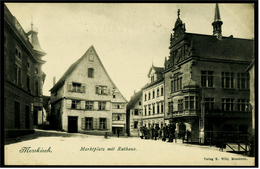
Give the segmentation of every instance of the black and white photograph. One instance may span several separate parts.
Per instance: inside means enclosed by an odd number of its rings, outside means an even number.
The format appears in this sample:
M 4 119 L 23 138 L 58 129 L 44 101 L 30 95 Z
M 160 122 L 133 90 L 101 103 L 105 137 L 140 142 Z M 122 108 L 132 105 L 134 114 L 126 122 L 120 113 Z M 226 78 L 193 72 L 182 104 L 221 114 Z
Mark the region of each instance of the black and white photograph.
M 4 129 L 4 166 L 188 166 L 256 166 L 258 139 L 257 135 L 258 127 L 255 104 L 255 67 L 256 50 L 258 42 L 255 32 L 257 28 L 255 14 L 258 7 L 257 3 L 96 3 L 26 3 L 2 2 L 3 38 L 4 102 L 3 107 Z

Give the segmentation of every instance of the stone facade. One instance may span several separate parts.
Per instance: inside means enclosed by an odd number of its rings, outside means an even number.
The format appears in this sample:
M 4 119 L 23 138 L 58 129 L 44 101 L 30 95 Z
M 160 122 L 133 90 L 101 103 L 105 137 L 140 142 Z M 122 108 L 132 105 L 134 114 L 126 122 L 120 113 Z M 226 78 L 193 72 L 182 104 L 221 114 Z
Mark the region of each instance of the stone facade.
M 17 19 L 11 14 L 8 8 L 4 4 L 4 125 L 6 137 L 14 137 L 20 135 L 32 133 L 34 132 L 33 125 L 34 127 L 34 111 L 42 110 L 42 88 L 45 76 L 41 69 L 42 65 L 46 62 L 41 59 L 46 53 L 34 48 L 36 44 L 40 47 L 39 41 L 31 41 L 29 33 L 33 31 L 32 30 L 26 34 Z M 37 32 L 35 32 L 36 36 L 37 38 Z
M 126 101 L 110 78 L 102 64 L 93 46 L 91 46 L 81 58 L 71 65 L 71 66 L 54 86 L 51 90 L 51 112 L 57 119 L 57 125 L 56 127 L 62 130 L 70 132 L 77 132 L 97 134 L 103 134 L 106 132 L 115 134 L 119 131 L 122 136 L 125 132 L 126 118 Z
M 215 36 L 186 33 L 185 25 L 181 20 L 178 15 L 170 42 L 170 57 L 165 59 L 165 68 L 164 72 L 165 92 L 164 98 L 165 102 L 165 122 L 172 120 L 176 127 L 179 138 L 184 138 L 191 142 L 198 142 L 205 143 L 210 139 L 208 138 L 217 140 L 220 136 L 220 132 L 225 132 L 229 131 L 234 132 L 249 132 L 251 125 L 251 113 L 249 107 L 249 74 L 244 71 L 249 65 L 253 50 L 253 40 L 247 39 L 242 39 L 230 37 L 222 37 L 221 32 L 221 25 L 220 18 L 217 18 L 218 22 L 214 22 L 213 27 L 215 32 L 215 27 L 220 28 Z M 217 5 L 217 12 L 219 17 L 219 10 Z M 187 132 L 191 135 L 187 139 Z

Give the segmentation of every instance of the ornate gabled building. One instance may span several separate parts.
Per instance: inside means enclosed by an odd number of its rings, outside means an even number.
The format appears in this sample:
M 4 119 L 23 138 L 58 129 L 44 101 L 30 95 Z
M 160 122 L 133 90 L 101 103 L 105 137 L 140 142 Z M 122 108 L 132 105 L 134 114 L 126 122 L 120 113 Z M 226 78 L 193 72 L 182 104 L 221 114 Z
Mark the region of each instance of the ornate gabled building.
M 189 33 L 186 32 L 185 25 L 180 18 L 180 10 L 178 10 L 178 16 L 170 40 L 170 56 L 165 59 L 165 70 L 163 71 L 165 92 L 164 96 L 165 106 L 165 121 L 172 121 L 176 126 L 176 130 L 180 137 L 185 137 L 185 132 L 189 131 L 191 134 L 187 141 L 192 142 L 198 142 L 205 143 L 210 139 L 218 137 L 217 131 L 240 131 L 247 132 L 251 126 L 251 113 L 249 107 L 249 74 L 244 71 L 249 66 L 254 50 L 254 40 L 250 39 L 244 39 L 229 37 L 223 37 L 221 27 L 223 23 L 220 18 L 220 13 L 218 4 L 216 4 L 215 15 L 214 20 L 212 24 L 213 28 L 213 35 L 208 35 Z
M 50 101 L 51 105 L 51 112 L 50 125 L 58 129 L 70 132 L 77 132 L 93 134 L 105 134 L 106 132 L 109 134 L 118 134 L 125 135 L 126 131 L 126 105 L 127 101 L 120 92 L 109 76 L 102 63 L 93 46 L 91 46 L 82 57 L 72 64 L 55 85 L 50 89 L 51 95 Z
M 163 126 L 164 122 L 164 80 L 162 72 L 163 72 L 164 68 L 162 67 L 156 67 L 152 65 L 148 73 L 148 78 L 149 82 L 142 88 L 143 102 L 143 110 L 142 125 L 147 127 L 148 129 L 156 124 L 158 124 L 160 128 L 161 127 Z
M 17 20 L 11 13 L 8 8 L 4 4 L 4 73 L 4 119 L 5 135 L 10 137 L 20 135 L 32 133 L 35 132 L 33 128 L 35 119 L 37 119 L 36 114 L 43 111 L 42 90 L 43 85 L 46 74 L 42 70 L 42 66 L 46 61 L 42 60 L 42 57 L 47 54 L 42 50 L 37 36 L 37 32 L 32 30 L 26 33 Z

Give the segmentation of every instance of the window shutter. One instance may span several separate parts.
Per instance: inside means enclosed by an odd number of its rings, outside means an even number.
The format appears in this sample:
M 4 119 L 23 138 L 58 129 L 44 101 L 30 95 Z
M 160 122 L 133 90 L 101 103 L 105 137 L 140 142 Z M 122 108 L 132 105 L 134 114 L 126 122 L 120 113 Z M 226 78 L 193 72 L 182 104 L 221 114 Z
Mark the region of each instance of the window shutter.
M 81 102 L 80 101 L 76 101 L 76 109 L 81 109 Z
M 87 92 L 86 91 L 86 84 L 82 84 L 81 91 L 83 93 Z
M 106 120 L 107 130 L 110 130 L 110 119 L 108 117 Z
M 115 121 L 116 119 L 116 114 L 113 114 L 112 116 L 112 120 Z
M 101 93 L 102 88 L 100 86 L 98 89 L 98 94 L 102 94 Z
M 81 101 L 81 109 L 85 109 L 85 101 Z
M 68 92 L 71 92 L 72 88 L 72 83 L 68 83 L 68 87 L 67 85 L 68 89 Z
M 67 100 L 67 108 L 71 108 L 71 106 L 72 100 Z
M 107 94 L 110 95 L 110 89 L 107 89 Z
M 96 129 L 99 129 L 99 118 L 96 118 Z
M 98 93 L 99 89 L 99 86 L 95 86 L 96 90 L 96 92 L 94 93 L 98 94 L 99 92 Z
M 121 114 L 123 115 L 121 116 L 123 121 L 125 118 L 125 114 Z
M 82 122 L 81 129 L 84 130 L 85 128 L 85 118 L 82 118 Z
M 111 103 L 110 102 L 106 102 L 106 108 L 104 109 L 109 110 L 110 110 L 110 105 Z
M 93 120 L 93 129 L 98 129 L 97 126 L 97 119 L 95 118 L 91 119 Z
M 94 110 L 98 110 L 98 102 L 94 102 L 93 108 Z

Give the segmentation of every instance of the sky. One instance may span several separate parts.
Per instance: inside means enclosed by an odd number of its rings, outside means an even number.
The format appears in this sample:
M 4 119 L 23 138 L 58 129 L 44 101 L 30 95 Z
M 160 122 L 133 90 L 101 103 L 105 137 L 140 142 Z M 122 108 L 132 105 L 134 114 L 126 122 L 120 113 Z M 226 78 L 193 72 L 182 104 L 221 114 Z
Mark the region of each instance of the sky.
M 129 101 L 133 94 L 141 89 L 144 85 L 148 83 L 148 72 L 153 63 L 154 66 L 163 67 L 165 58 L 169 56 L 169 51 L 170 35 L 176 21 L 178 8 L 180 11 L 180 18 L 185 24 L 186 28 L 186 32 L 193 33 L 212 35 L 213 31 L 212 23 L 214 18 L 215 8 L 215 3 L 185 3 L 181 4 L 175 3 L 105 3 L 5 3 L 9 10 L 17 19 L 26 32 L 30 31 L 32 20 L 34 25 L 34 30 L 38 31 L 38 36 L 41 47 L 47 54 L 43 58 L 46 62 L 41 69 L 46 73 L 46 78 L 43 87 L 43 95 L 51 96 L 49 91 L 53 85 L 53 77 L 56 76 L 56 83 L 69 67 L 73 63 L 83 55 L 92 44 L 112 80 L 123 95 Z M 237 4 L 220 3 L 219 6 L 221 19 L 223 23 L 222 28 L 222 36 L 228 36 L 232 35 L 236 38 L 243 38 L 250 39 L 254 38 L 254 5 L 249 3 Z

